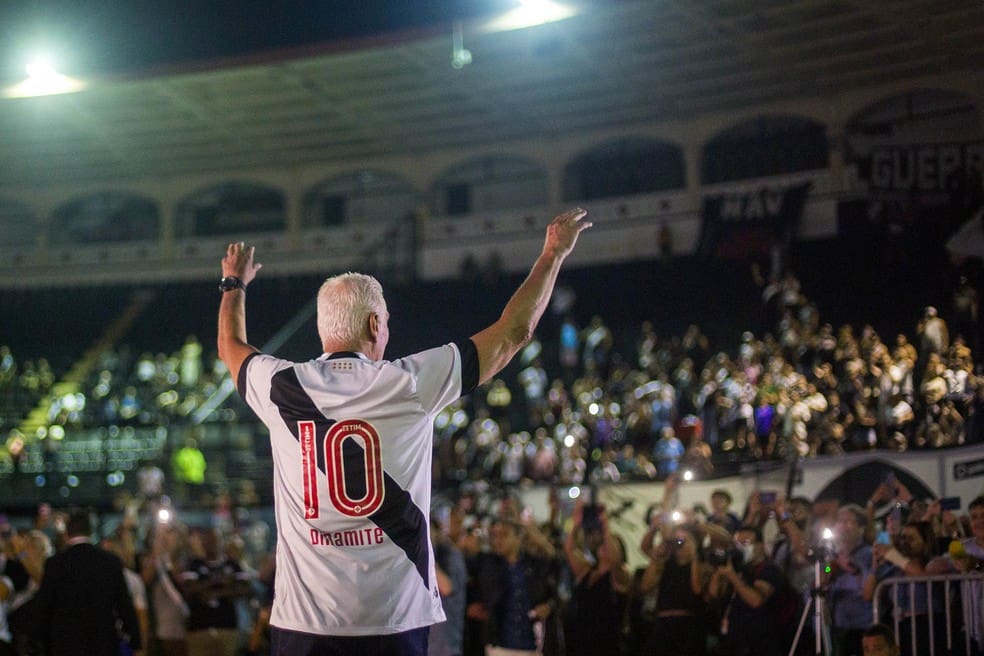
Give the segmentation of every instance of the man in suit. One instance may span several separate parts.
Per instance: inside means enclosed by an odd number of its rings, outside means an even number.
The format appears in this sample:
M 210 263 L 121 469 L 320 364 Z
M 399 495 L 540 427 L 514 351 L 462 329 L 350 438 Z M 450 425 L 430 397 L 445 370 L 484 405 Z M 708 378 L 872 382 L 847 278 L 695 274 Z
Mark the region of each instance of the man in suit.
M 124 577 L 122 562 L 118 557 L 93 545 L 90 540 L 91 525 L 88 513 L 77 511 L 71 514 L 66 525 L 66 541 L 64 550 L 47 560 L 37 598 L 38 608 L 38 632 L 48 656 L 119 656 L 121 633 L 126 636 L 132 649 L 141 649 L 141 638 L 137 617 Z M 121 632 L 117 627 L 118 619 L 121 623 Z

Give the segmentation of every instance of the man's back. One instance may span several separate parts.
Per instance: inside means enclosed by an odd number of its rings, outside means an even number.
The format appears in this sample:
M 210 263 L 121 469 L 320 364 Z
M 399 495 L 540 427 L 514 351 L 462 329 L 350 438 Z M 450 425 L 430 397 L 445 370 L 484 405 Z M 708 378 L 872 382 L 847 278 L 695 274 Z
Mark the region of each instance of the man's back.
M 217 341 L 218 351 L 243 396 L 270 429 L 274 458 L 274 483 L 278 533 L 276 594 L 271 620 L 272 651 L 278 655 L 303 656 L 317 653 L 421 655 L 427 652 L 427 627 L 443 618 L 428 529 L 433 418 L 442 407 L 498 374 L 530 339 L 548 303 L 562 265 L 583 230 L 591 226 L 580 208 L 557 215 L 547 227 L 543 249 L 526 278 L 504 307 L 498 320 L 459 344 L 450 344 L 389 363 L 382 360 L 389 338 L 389 314 L 379 281 L 365 274 L 347 273 L 328 278 L 318 291 L 318 334 L 325 357 L 300 365 L 262 355 L 248 341 L 246 326 L 246 289 L 262 265 L 254 261 L 255 248 L 230 242 L 223 259 Z
M 434 414 L 461 394 L 461 357 L 458 347 L 447 345 L 392 362 L 374 362 L 355 353 L 337 353 L 299 364 L 261 355 L 250 358 L 241 369 L 240 392 L 270 429 L 275 465 L 275 497 L 279 535 L 277 589 L 272 621 L 275 626 L 338 635 L 366 635 L 401 632 L 443 620 L 428 538 L 427 512 L 430 502 L 430 465 Z

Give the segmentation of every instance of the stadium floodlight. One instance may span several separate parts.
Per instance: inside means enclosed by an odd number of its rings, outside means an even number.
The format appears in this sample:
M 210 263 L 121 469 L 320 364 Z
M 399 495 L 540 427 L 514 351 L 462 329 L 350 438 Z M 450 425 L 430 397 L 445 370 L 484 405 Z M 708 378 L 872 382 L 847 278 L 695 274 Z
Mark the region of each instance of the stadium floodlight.
M 25 68 L 27 74 L 30 79 L 34 79 L 40 81 L 45 81 L 50 80 L 58 75 L 56 69 L 48 56 L 38 56 L 28 62 Z
M 563 20 L 571 17 L 579 13 L 570 6 L 551 0 L 518 0 L 519 6 L 489 21 L 485 26 L 485 31 L 494 32 L 522 29 Z
M 7 98 L 24 98 L 71 93 L 80 91 L 86 87 L 86 83 L 81 80 L 59 73 L 50 57 L 39 55 L 30 59 L 25 67 L 27 78 L 20 82 L 10 86 L 3 90 L 3 96 Z

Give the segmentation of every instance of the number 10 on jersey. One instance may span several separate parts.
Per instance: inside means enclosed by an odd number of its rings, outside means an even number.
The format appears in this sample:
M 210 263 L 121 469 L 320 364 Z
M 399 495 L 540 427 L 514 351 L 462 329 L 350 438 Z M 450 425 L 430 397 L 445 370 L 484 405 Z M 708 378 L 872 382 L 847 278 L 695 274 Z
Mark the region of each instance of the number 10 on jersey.
M 334 423 L 328 430 L 323 439 L 324 466 L 330 503 L 341 513 L 351 517 L 366 517 L 380 508 L 384 497 L 383 469 L 380 452 L 380 438 L 374 427 L 364 420 L 352 419 Z M 320 504 L 317 472 L 318 468 L 318 457 L 316 425 L 315 421 L 298 421 L 298 431 L 301 453 L 305 514 L 307 520 L 318 519 L 320 515 Z M 346 440 L 352 440 L 362 452 L 361 462 L 345 459 L 343 452 Z M 365 494 L 359 498 L 351 498 L 349 489 L 364 484 Z

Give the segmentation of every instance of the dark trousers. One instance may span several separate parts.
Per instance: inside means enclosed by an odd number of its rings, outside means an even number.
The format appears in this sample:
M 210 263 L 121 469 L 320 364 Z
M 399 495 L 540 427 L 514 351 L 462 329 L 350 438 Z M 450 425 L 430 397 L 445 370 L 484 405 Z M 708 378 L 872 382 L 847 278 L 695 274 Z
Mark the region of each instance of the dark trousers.
M 271 656 L 426 656 L 428 649 L 429 626 L 395 634 L 363 636 L 329 636 L 312 634 L 271 627 Z
M 833 640 L 836 646 L 835 653 L 839 656 L 862 656 L 862 638 L 864 631 L 863 629 L 839 629 L 835 627 L 832 631 L 833 635 Z
M 946 655 L 946 619 L 944 613 L 936 613 L 932 615 L 922 615 L 904 618 L 899 622 L 899 635 L 898 642 L 902 656 L 924 656 L 930 654 L 930 620 L 933 624 L 933 641 L 936 655 Z M 913 621 L 915 621 L 916 631 L 916 644 L 915 651 L 913 651 L 911 634 Z M 961 644 L 960 649 L 964 649 Z
M 692 616 L 670 616 L 656 618 L 645 652 L 650 656 L 703 656 L 706 650 L 706 637 L 703 624 L 703 618 Z

